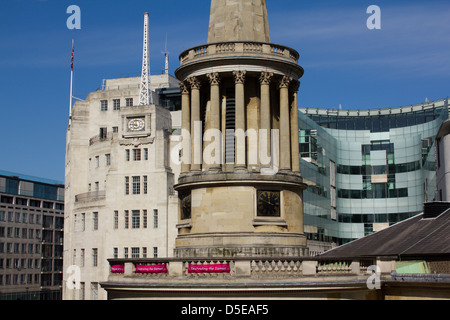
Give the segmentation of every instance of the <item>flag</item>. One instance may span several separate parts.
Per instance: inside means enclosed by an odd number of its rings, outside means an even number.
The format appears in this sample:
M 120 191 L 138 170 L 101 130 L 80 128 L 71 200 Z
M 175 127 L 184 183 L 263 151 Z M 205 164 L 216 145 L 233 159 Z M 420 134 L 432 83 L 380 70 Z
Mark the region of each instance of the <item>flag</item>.
M 73 72 L 74 60 L 74 44 L 72 41 L 72 47 L 71 62 L 71 69 Z

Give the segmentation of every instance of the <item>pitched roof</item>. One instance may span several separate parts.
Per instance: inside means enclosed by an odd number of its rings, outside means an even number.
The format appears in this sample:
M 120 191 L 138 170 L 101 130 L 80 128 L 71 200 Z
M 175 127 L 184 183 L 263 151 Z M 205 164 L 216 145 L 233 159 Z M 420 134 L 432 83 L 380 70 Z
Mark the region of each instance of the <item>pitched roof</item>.
M 437 206 L 442 208 L 442 203 L 432 203 L 426 205 L 425 213 L 420 214 L 378 232 L 323 253 L 320 257 L 330 258 L 371 257 L 391 256 L 402 257 L 441 256 L 450 256 L 450 203 L 447 203 L 446 207 L 437 213 L 429 214 Z

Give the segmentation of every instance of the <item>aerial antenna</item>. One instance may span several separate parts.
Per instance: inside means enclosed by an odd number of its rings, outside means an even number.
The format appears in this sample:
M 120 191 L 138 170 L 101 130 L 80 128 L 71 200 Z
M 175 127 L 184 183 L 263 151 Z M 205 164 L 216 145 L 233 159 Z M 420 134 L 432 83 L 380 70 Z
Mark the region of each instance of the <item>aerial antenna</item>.
M 139 105 L 148 105 L 153 104 L 153 96 L 151 91 L 150 68 L 150 64 L 149 41 L 149 13 L 144 13 L 144 30 L 143 49 L 142 72 L 140 94 Z
M 167 50 L 167 33 L 166 33 L 165 50 L 162 52 L 165 56 L 165 63 L 164 72 L 167 76 L 169 73 L 169 52 Z

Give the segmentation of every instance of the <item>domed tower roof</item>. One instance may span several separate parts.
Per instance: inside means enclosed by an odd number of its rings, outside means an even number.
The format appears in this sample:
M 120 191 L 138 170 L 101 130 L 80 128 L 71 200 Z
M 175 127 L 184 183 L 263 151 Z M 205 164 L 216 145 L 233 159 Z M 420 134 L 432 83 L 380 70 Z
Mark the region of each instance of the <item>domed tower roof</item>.
M 270 42 L 270 36 L 267 9 L 265 0 L 211 0 L 211 6 L 210 21 L 209 26 L 208 43 L 245 41 L 266 42 Z

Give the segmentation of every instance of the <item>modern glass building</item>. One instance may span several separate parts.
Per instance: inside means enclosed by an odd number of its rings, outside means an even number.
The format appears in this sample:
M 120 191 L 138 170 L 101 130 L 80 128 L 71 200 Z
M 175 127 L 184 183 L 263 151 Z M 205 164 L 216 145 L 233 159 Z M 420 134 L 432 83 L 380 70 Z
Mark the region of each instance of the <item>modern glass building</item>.
M 334 243 L 339 245 L 364 236 L 422 212 L 424 202 L 434 200 L 436 191 L 434 141 L 441 124 L 449 117 L 448 98 L 437 101 L 405 107 L 371 110 L 345 110 L 300 108 L 299 120 L 300 134 L 300 158 L 302 173 L 309 186 L 304 194 L 305 228 L 309 240 L 325 243 Z
M 0 300 L 61 300 L 63 253 L 64 205 L 64 184 L 61 182 L 2 171 L 0 171 Z

